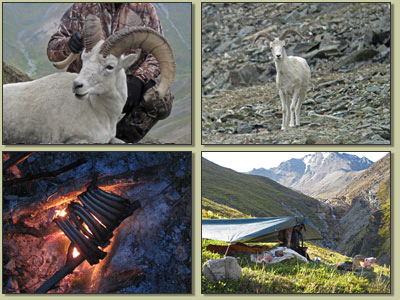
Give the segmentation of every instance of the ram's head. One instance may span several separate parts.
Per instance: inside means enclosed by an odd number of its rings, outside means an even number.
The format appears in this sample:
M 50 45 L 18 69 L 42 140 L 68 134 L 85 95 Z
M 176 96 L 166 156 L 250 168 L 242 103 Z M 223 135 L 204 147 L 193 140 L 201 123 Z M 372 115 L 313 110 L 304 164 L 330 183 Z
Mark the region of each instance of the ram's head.
M 116 79 L 125 74 L 124 69 L 132 65 L 137 58 L 136 54 L 123 55 L 133 49 L 141 49 L 153 55 L 159 64 L 161 73 L 161 81 L 159 86 L 149 89 L 144 96 L 145 100 L 151 97 L 163 98 L 170 87 L 173 81 L 175 73 L 175 61 L 172 49 L 168 41 L 161 35 L 151 28 L 141 26 L 125 28 L 115 33 L 105 40 L 102 31 L 100 19 L 93 15 L 89 15 L 86 19 L 82 35 L 84 40 L 85 49 L 81 56 L 82 60 L 82 68 L 77 79 L 73 83 L 73 91 L 78 99 L 85 99 L 92 94 L 100 95 L 114 89 L 111 86 L 120 86 L 126 93 L 126 83 Z M 71 53 L 65 60 L 54 64 L 56 68 L 61 69 L 65 68 L 75 60 L 80 54 Z

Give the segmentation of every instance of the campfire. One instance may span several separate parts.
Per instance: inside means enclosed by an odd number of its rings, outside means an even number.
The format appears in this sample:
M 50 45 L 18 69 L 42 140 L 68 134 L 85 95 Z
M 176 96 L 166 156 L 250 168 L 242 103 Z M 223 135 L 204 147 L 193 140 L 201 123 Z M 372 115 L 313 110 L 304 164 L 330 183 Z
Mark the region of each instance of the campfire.
M 12 152 L 3 154 L 3 223 L 3 293 L 173 293 L 191 293 L 191 176 L 190 155 L 185 152 L 170 153 L 136 152 L 50 152 L 30 153 Z M 54 162 L 54 157 L 63 167 L 55 169 L 51 162 L 46 166 L 43 161 Z M 27 172 L 36 168 L 53 170 L 32 174 Z M 127 162 L 121 164 L 121 157 Z

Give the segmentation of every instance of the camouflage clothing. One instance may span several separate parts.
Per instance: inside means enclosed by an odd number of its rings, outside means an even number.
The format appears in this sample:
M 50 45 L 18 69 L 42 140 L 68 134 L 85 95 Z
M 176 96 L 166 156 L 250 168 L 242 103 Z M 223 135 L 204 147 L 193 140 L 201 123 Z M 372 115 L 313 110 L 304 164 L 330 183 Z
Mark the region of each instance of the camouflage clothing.
M 48 44 L 47 54 L 50 61 L 55 62 L 64 60 L 71 52 L 67 45 L 70 37 L 77 31 L 82 31 L 85 18 L 90 14 L 94 14 L 100 18 L 103 30 L 104 38 L 108 37 L 117 31 L 126 27 L 137 26 L 144 26 L 152 28 L 163 35 L 162 27 L 155 9 L 153 5 L 148 3 L 123 3 L 116 9 L 114 3 L 74 3 L 68 10 L 62 18 L 57 31 L 51 38 Z M 129 80 L 132 75 L 145 75 L 147 79 L 156 78 L 160 72 L 158 63 L 154 57 L 147 53 L 140 53 L 139 58 L 136 63 L 129 68 L 126 72 Z M 72 72 L 79 73 L 82 66 L 82 62 L 80 57 L 68 67 L 67 71 Z M 127 54 L 136 52 L 134 49 Z
M 100 18 L 104 37 L 108 37 L 117 31 L 126 27 L 137 26 L 144 26 L 152 28 L 163 35 L 163 31 L 155 9 L 153 5 L 149 3 L 75 3 L 68 10 L 62 18 L 57 32 L 52 36 L 48 44 L 47 54 L 51 62 L 63 61 L 71 52 L 67 45 L 70 38 L 75 32 L 82 31 L 85 18 L 90 14 L 94 14 Z M 120 121 L 117 126 L 117 136 L 126 142 L 135 143 L 141 140 L 147 133 L 159 120 L 167 117 L 171 112 L 173 97 L 171 93 L 167 92 L 165 98 L 158 101 L 164 104 L 163 116 L 156 116 L 146 113 L 138 103 L 134 100 L 135 105 L 129 108 L 125 115 Z M 126 72 L 128 82 L 134 75 L 139 78 L 142 74 L 149 80 L 156 80 L 160 72 L 159 65 L 153 55 L 139 50 L 131 50 L 128 54 L 140 51 L 138 59 Z M 82 62 L 80 56 L 67 69 L 68 72 L 74 72 L 78 73 L 82 67 Z M 128 83 L 128 94 L 132 93 L 129 88 Z M 152 82 L 147 82 L 146 86 L 150 84 Z M 128 97 L 128 101 L 133 100 Z

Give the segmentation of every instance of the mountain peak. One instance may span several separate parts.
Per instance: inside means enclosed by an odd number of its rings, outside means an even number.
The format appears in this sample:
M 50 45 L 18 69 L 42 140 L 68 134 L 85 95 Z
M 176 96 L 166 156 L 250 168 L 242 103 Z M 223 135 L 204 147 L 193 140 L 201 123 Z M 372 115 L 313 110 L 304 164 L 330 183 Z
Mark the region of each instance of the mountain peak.
M 316 153 L 306 155 L 301 159 L 293 158 L 283 162 L 278 167 L 267 169 L 262 168 L 250 170 L 249 174 L 265 176 L 287 187 L 293 188 L 302 192 L 310 196 L 318 196 L 327 192 L 333 191 L 337 187 L 342 187 L 346 185 L 353 179 L 357 172 L 367 169 L 374 163 L 365 157 L 361 158 L 352 154 L 336 152 L 314 152 Z

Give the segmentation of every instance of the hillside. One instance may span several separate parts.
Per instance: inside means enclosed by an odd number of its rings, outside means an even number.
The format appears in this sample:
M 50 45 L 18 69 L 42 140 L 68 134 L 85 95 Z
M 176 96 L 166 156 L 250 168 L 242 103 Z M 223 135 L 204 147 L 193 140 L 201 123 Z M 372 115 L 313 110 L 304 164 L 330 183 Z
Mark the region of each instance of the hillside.
M 327 199 L 335 195 L 338 191 L 351 182 L 364 170 L 371 166 L 373 162 L 364 157 L 362 158 L 352 154 L 335 152 L 315 152 L 317 153 L 307 155 L 302 158 L 296 159 L 294 158 L 281 163 L 278 167 L 267 169 L 262 168 L 250 170 L 249 174 L 265 176 L 285 186 L 299 191 L 311 197 L 318 198 Z
M 53 67 L 52 63 L 48 60 L 46 52 L 48 42 L 52 34 L 54 34 L 58 26 L 60 20 L 65 11 L 71 4 L 65 3 L 5 3 L 3 6 L 3 61 L 31 77 L 35 79 L 57 72 L 61 72 Z
M 3 27 L 4 31 L 3 40 L 3 61 L 36 79 L 57 71 L 48 60 L 46 52 L 48 42 L 52 34 L 56 33 L 61 17 L 72 3 L 5 3 L 3 6 Z M 174 51 L 177 63 L 177 74 L 191 74 L 191 6 L 186 3 L 156 3 L 155 7 L 163 27 L 164 34 L 171 44 Z
M 216 219 L 225 218 L 229 219 L 234 218 L 247 218 L 252 217 L 241 212 L 226 205 L 220 204 L 203 197 L 202 200 L 202 218 L 205 219 Z
M 315 243 L 321 246 L 331 249 L 348 256 L 353 256 L 359 254 L 376 257 L 380 265 L 391 265 L 391 252 L 390 245 L 391 241 L 390 178 L 390 156 L 389 154 L 361 173 L 354 181 L 337 194 L 335 198 L 324 199 L 324 201 L 317 200 L 287 188 L 265 177 L 240 173 L 217 165 L 205 159 L 202 160 L 202 197 L 208 199 L 202 208 L 210 212 L 210 216 L 222 216 L 230 218 L 230 214 L 244 214 L 249 216 L 260 217 L 295 215 L 307 216 L 322 235 L 324 239 Z M 212 204 L 216 203 L 214 210 Z
M 177 75 L 171 88 L 171 91 L 175 98 L 174 99 L 171 114 L 167 119 L 159 121 L 152 129 L 149 134 L 151 136 L 156 138 L 163 143 L 186 144 L 191 144 L 192 138 L 191 134 L 192 128 L 192 116 L 191 109 L 192 105 L 191 84 L 191 74 L 187 74 L 183 75 Z
M 351 255 L 362 253 L 366 255 L 378 257 L 378 263 L 389 265 L 391 264 L 391 207 L 390 203 L 391 187 L 391 164 L 390 153 L 362 173 L 350 184 L 337 193 L 336 197 L 329 201 L 333 206 L 345 203 L 350 206 L 347 213 L 335 223 L 332 231 L 329 236 L 335 243 L 334 247 L 339 252 Z
M 326 209 L 319 201 L 307 196 L 287 188 L 265 177 L 242 174 L 226 168 L 221 167 L 203 158 L 202 161 L 202 196 L 215 202 L 226 205 L 239 211 L 245 214 L 257 217 L 273 217 L 291 215 L 298 215 L 305 216 L 318 228 L 322 226 L 321 220 L 316 213 Z
M 164 34 L 168 40 L 172 44 L 177 66 L 177 74 L 191 74 L 191 54 L 192 56 L 191 47 L 192 43 L 191 28 L 192 22 L 191 5 L 188 3 L 154 3 L 158 15 L 164 31 Z
M 3 84 L 10 83 L 14 83 L 21 82 L 29 81 L 33 80 L 28 76 L 24 74 L 17 69 L 8 65 L 3 61 L 2 64 L 2 69 L 3 71 L 2 76 L 2 80 Z
M 202 144 L 390 144 L 391 138 L 390 114 L 391 110 L 391 3 L 316 3 L 290 3 L 202 3 Z M 270 27 L 272 36 L 278 36 L 285 30 L 291 28 L 298 29 L 304 38 L 292 35 L 286 39 L 286 50 L 288 55 L 300 56 L 306 59 L 311 69 L 311 83 L 301 109 L 300 127 L 281 132 L 282 114 L 281 103 L 275 82 L 276 70 L 267 39 L 261 39 L 253 46 L 252 41 L 244 39 Z

